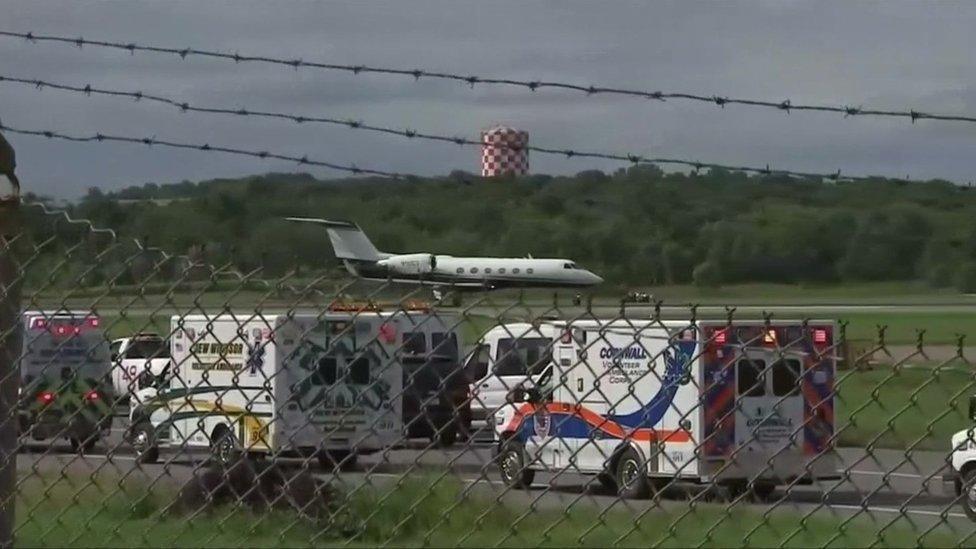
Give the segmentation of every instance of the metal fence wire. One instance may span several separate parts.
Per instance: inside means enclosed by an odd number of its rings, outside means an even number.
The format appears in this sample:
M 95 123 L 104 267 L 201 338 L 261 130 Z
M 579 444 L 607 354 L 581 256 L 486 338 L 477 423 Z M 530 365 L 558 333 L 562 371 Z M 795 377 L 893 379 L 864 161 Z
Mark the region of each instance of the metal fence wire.
M 976 513 L 976 441 L 972 441 L 974 378 L 965 341 L 929 342 L 921 330 L 914 344 L 888 343 L 882 326 L 873 340 L 850 340 L 846 323 L 832 319 L 748 314 L 728 309 L 485 292 L 431 299 L 429 289 L 287 275 L 275 280 L 206 262 L 206 254 L 172 255 L 45 205 L 25 204 L 2 240 L 4 325 L 5 384 L 19 383 L 16 402 L 6 401 L 5 427 L 17 429 L 0 451 L 6 469 L 16 462 L 14 486 L 4 486 L 3 510 L 16 544 L 34 546 L 265 546 L 383 545 L 402 546 L 972 546 Z

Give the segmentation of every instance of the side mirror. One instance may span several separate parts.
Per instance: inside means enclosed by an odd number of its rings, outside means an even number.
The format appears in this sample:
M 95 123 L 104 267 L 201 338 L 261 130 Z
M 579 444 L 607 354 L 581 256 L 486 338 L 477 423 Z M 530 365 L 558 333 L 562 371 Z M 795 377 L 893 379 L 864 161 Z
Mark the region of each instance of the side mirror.
M 533 387 L 525 390 L 525 397 L 527 402 L 536 403 L 542 402 L 542 395 L 541 391 L 537 388 Z
M 527 401 L 527 395 L 525 389 L 521 387 L 516 387 L 507 393 L 506 398 L 507 403 L 522 403 Z

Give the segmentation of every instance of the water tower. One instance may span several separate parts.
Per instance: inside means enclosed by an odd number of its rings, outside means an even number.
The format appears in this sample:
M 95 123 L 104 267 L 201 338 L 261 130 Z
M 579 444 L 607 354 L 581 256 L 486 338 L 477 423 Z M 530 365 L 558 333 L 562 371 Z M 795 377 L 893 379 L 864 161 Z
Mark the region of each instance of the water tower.
M 528 157 L 528 149 L 529 139 L 528 132 L 505 126 L 497 125 L 481 132 L 482 152 L 482 177 L 490 177 L 524 175 L 528 173 L 529 166 Z

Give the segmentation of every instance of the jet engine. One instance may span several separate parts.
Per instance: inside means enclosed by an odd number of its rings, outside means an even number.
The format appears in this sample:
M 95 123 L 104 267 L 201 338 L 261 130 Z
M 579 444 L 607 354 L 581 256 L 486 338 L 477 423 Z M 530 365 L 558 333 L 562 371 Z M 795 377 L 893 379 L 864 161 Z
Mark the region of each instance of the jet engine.
M 417 254 L 407 254 L 394 256 L 378 261 L 377 264 L 387 268 L 392 273 L 408 275 L 426 274 L 431 273 L 436 269 L 436 258 L 433 254 L 419 253 Z

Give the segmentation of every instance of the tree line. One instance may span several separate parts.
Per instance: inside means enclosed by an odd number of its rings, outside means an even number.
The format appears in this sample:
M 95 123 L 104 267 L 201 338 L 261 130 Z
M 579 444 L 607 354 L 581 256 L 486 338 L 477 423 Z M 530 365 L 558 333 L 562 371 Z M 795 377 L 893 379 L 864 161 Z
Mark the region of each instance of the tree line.
M 667 173 L 653 166 L 637 166 L 610 173 L 587 171 L 571 176 L 536 175 L 503 179 L 486 179 L 459 171 L 443 177 L 395 181 L 378 178 L 318 179 L 306 174 L 269 174 L 242 178 L 134 186 L 110 193 L 94 188 L 70 208 L 74 215 L 176 254 L 188 254 L 215 265 L 232 265 L 244 271 L 260 267 L 271 277 L 294 271 L 320 273 L 340 269 L 322 228 L 285 222 L 285 216 L 309 216 L 350 220 L 359 223 L 380 249 L 393 252 L 428 251 L 457 255 L 568 257 L 605 277 L 610 284 L 629 288 L 688 282 L 706 286 L 748 282 L 821 283 L 860 281 L 924 280 L 934 287 L 955 287 L 963 291 L 976 291 L 976 191 L 944 181 L 905 182 L 879 178 L 856 182 L 815 180 L 714 170 L 702 173 Z M 81 285 L 140 278 L 125 259 L 116 265 L 91 267 L 80 279 Z M 63 260 L 53 246 L 39 262 Z

